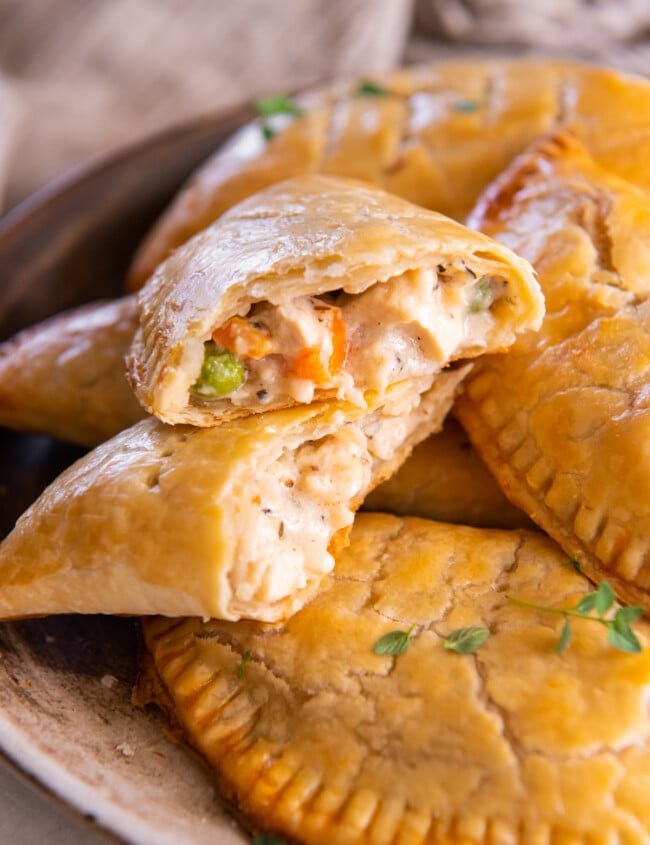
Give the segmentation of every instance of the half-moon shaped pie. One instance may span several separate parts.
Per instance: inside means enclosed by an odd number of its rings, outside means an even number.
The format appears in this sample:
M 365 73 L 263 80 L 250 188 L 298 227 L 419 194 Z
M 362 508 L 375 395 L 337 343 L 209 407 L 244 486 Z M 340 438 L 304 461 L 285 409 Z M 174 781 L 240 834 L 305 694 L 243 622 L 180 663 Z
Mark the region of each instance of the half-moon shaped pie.
M 394 471 L 416 443 L 441 426 L 466 367 L 444 371 L 433 387 L 401 414 L 364 410 L 341 403 L 319 403 L 247 417 L 211 428 L 169 427 L 150 417 L 95 449 L 64 472 L 19 519 L 16 526 L 0 546 L 0 619 L 72 612 L 86 613 L 192 615 L 235 619 L 244 616 L 274 621 L 297 609 L 315 590 L 323 574 L 333 567 L 333 553 L 345 544 L 355 511 L 368 491 Z
M 597 580 L 609 579 L 619 595 L 650 608 L 650 463 L 646 446 L 650 429 L 650 325 L 647 298 L 650 293 L 650 200 L 645 193 L 597 168 L 577 142 L 560 135 L 523 156 L 487 191 L 472 220 L 526 255 L 536 267 L 549 310 L 539 333 L 522 338 L 506 355 L 489 356 L 479 361 L 456 408 L 460 419 L 486 463 L 512 501 L 521 507 Z
M 565 556 L 550 540 L 536 533 L 476 529 L 384 515 L 359 514 L 351 541 L 313 601 L 281 625 L 155 618 L 142 622 L 151 663 L 138 695 L 143 702 L 154 696 L 186 739 L 212 766 L 222 795 L 249 828 L 308 845 L 491 843 L 627 842 L 642 845 L 650 836 L 650 713 L 650 626 L 641 621 L 634 626 L 645 651 L 633 655 L 608 646 L 606 629 L 591 621 L 573 620 L 570 646 L 556 654 L 563 618 L 510 603 L 508 596 L 553 607 L 572 607 L 593 588 L 585 578 L 563 563 Z M 491 635 L 474 654 L 457 654 L 442 643 L 461 628 L 487 627 Z M 396 631 L 410 632 L 407 651 L 396 656 L 372 652 L 379 638 Z
M 0 346 L 0 425 L 13 429 L 43 434 L 91 447 L 106 440 L 143 418 L 146 414 L 135 397 L 126 377 L 125 361 L 137 324 L 134 297 L 128 297 L 121 300 L 84 306 L 55 316 L 42 323 L 24 330 Z
M 298 98 L 287 111 L 258 121 L 242 129 L 193 176 L 151 232 L 136 255 L 129 277 L 131 290 L 140 287 L 170 252 L 246 197 L 282 179 L 314 172 L 364 179 L 410 201 L 462 220 L 487 184 L 533 141 L 558 128 L 572 128 L 600 164 L 646 189 L 650 187 L 650 172 L 647 166 L 650 147 L 650 85 L 647 79 L 621 75 L 611 70 L 567 61 L 500 59 L 441 62 L 401 69 L 369 81 L 344 81 Z
M 249 198 L 196 236 L 162 264 L 138 296 L 139 324 L 130 359 L 130 380 L 144 408 L 165 422 L 211 426 L 220 419 L 334 397 L 363 407 L 381 404 L 401 408 L 404 390 L 415 384 L 426 390 L 439 371 L 451 361 L 509 347 L 519 332 L 540 326 L 544 303 L 529 266 L 501 245 L 450 220 L 359 182 L 315 175 L 288 180 Z

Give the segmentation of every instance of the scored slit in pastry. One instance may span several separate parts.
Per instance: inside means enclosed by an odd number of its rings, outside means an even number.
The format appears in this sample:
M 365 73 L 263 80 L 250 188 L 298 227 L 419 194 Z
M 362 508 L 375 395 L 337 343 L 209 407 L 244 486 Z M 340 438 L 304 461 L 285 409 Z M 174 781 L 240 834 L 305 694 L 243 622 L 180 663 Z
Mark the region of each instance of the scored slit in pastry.
M 650 761 L 650 721 L 647 704 L 650 687 L 650 625 L 642 621 L 634 626 L 644 652 L 630 655 L 609 647 L 603 625 L 574 620 L 571 641 L 562 654 L 555 653 L 563 622 L 560 616 L 514 605 L 507 596 L 554 607 L 573 607 L 593 587 L 571 567 L 562 566 L 566 556 L 548 537 L 523 531 L 482 530 L 385 515 L 359 514 L 349 543 L 314 599 L 287 622 L 277 625 L 155 618 L 142 621 L 148 655 L 137 695 L 142 704 L 153 699 L 169 714 L 174 730 L 209 762 L 223 797 L 249 829 L 308 845 L 415 842 L 430 845 L 457 842 L 485 845 L 501 842 L 646 842 L 650 828 L 650 807 L 647 796 Z M 444 647 L 442 638 L 469 626 L 487 627 L 490 636 L 474 654 L 460 655 Z M 409 631 L 408 649 L 397 656 L 373 653 L 373 646 L 384 634 Z
M 150 417 L 86 455 L 61 475 L 24 514 L 0 547 L 0 619 L 72 612 L 86 613 L 192 615 L 233 619 L 248 617 L 274 621 L 297 609 L 317 588 L 320 578 L 333 567 L 333 553 L 345 543 L 356 508 L 370 489 L 391 474 L 407 456 L 413 445 L 440 427 L 468 366 L 447 369 L 426 392 L 401 413 L 385 414 L 382 409 L 365 410 L 341 403 L 319 403 L 235 419 L 213 428 L 169 427 Z
M 647 300 L 650 293 L 650 201 L 646 194 L 595 166 L 579 143 L 565 134 L 544 142 L 519 159 L 488 191 L 473 215 L 473 223 L 519 251 L 534 264 L 546 298 L 547 312 L 540 333 L 523 338 L 505 355 L 489 356 L 477 363 L 456 411 L 470 438 L 509 497 L 565 548 L 594 580 L 609 579 L 619 595 L 650 608 L 650 465 L 645 444 L 650 430 L 650 326 Z
M 308 175 L 273 186 L 235 207 L 208 229 L 193 238 L 162 265 L 138 295 L 139 324 L 130 358 L 130 380 L 145 409 L 166 422 L 211 426 L 216 419 L 336 397 L 362 407 L 383 404 L 401 409 L 404 386 L 417 381 L 424 390 L 448 362 L 509 346 L 518 332 L 539 326 L 544 304 L 528 266 L 508 250 L 452 221 L 359 182 Z

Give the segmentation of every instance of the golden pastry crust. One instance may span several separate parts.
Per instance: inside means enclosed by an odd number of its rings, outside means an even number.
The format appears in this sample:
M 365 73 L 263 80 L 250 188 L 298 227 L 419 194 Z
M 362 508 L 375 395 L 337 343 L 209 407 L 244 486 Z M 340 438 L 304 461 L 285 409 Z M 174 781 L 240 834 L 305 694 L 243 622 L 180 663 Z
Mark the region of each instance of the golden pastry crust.
M 508 495 L 563 547 L 568 554 L 577 556 L 586 574 L 598 581 L 606 577 L 620 597 L 650 609 L 650 457 L 645 446 L 650 440 L 650 302 L 595 320 L 582 331 L 562 342 L 558 341 L 533 355 L 495 358 L 469 386 L 458 408 L 467 430 Z
M 649 606 L 650 488 L 642 481 L 649 472 L 644 449 L 650 357 L 648 307 L 644 302 L 650 292 L 650 201 L 645 193 L 597 168 L 575 140 L 558 136 L 517 160 L 480 201 L 472 221 L 530 257 L 546 296 L 548 312 L 539 334 L 523 338 L 505 355 L 492 356 L 477 363 L 456 411 L 477 449 L 511 500 L 520 506 L 570 554 L 576 554 L 592 578 L 612 580 L 618 595 Z
M 297 99 L 306 114 L 295 119 L 279 116 L 274 137 L 265 142 L 259 122 L 243 129 L 194 175 L 150 233 L 136 255 L 129 276 L 129 289 L 139 288 L 169 253 L 245 197 L 282 179 L 313 172 L 362 178 L 420 205 L 462 220 L 484 188 L 528 143 L 562 126 L 573 129 L 601 165 L 646 189 L 650 187 L 647 162 L 650 139 L 650 85 L 647 80 L 621 75 L 611 70 L 564 61 L 497 59 L 436 63 L 399 70 L 376 79 L 388 92 L 387 96 L 360 96 L 358 81 L 336 84 Z
M 510 502 L 472 446 L 464 430 L 453 417 L 448 417 L 441 432 L 433 435 L 418 445 L 397 473 L 371 492 L 363 504 L 363 510 L 414 516 L 458 524 L 490 528 L 535 528 L 525 513 Z
M 143 407 L 165 422 L 211 426 L 218 420 L 295 403 L 295 398 L 282 396 L 274 406 L 253 397 L 240 407 L 226 398 L 218 403 L 197 401 L 190 392 L 201 371 L 205 345 L 214 329 L 236 315 L 245 316 L 253 303 L 266 301 L 274 305 L 285 305 L 301 297 L 341 290 L 356 295 L 387 282 L 406 291 L 415 273 L 439 273 L 436 284 L 442 292 L 436 309 L 434 334 L 440 350 L 430 363 L 429 378 L 448 361 L 508 347 L 519 332 L 540 325 L 544 303 L 529 266 L 504 247 L 448 219 L 356 181 L 309 175 L 273 186 L 237 206 L 179 250 L 161 266 L 138 296 L 139 324 L 130 358 L 130 380 Z M 504 280 L 507 294 L 493 302 L 487 323 L 479 318 L 475 325 L 465 311 L 459 315 L 454 310 L 467 291 L 474 290 L 483 278 Z M 463 326 L 457 345 L 444 341 L 451 327 Z M 331 398 L 332 391 L 316 389 L 315 399 Z M 448 266 L 458 270 L 448 281 L 443 273 Z
M 58 315 L 36 326 L 26 329 L 0 346 L 0 425 L 13 429 L 43 434 L 87 446 L 95 446 L 146 416 L 127 382 L 125 360 L 137 323 L 134 297 L 129 297 L 118 301 L 88 305 Z
M 323 574 L 333 567 L 332 554 L 346 543 L 354 512 L 369 489 L 393 473 L 416 443 L 441 426 L 465 370 L 447 370 L 407 415 L 390 417 L 338 403 L 317 404 L 252 416 L 204 430 L 185 426 L 168 427 L 149 417 L 86 455 L 61 475 L 22 516 L 0 547 L 0 619 L 73 612 L 86 613 L 190 615 L 236 619 L 243 616 L 273 621 L 295 611 L 315 591 Z
M 623 654 L 607 646 L 606 632 L 599 625 L 575 621 L 570 648 L 555 654 L 562 618 L 512 605 L 506 595 L 557 606 L 573 606 L 591 585 L 563 562 L 564 555 L 549 539 L 533 533 L 486 530 L 362 513 L 355 523 L 350 547 L 339 556 L 336 569 L 310 604 L 281 626 L 154 619 L 142 623 L 163 692 L 161 705 L 172 705 L 187 739 L 214 767 L 221 791 L 251 826 L 308 845 L 331 843 L 452 843 L 649 842 L 650 806 L 647 801 L 650 724 L 647 707 L 650 679 L 649 626 L 639 622 L 637 631 L 646 648 L 640 655 Z M 440 640 L 456 629 L 474 625 L 489 627 L 492 635 L 474 655 L 461 656 L 445 649 Z M 414 626 L 409 649 L 398 657 L 375 655 L 371 647 L 384 633 Z

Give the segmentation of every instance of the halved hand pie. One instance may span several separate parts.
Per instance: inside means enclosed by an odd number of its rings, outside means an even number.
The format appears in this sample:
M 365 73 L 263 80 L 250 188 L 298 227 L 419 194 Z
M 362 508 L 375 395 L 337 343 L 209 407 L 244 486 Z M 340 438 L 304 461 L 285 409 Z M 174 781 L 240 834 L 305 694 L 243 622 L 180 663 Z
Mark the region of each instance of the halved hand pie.
M 88 613 L 194 615 L 236 619 L 243 616 L 269 620 L 280 618 L 300 607 L 333 565 L 332 553 L 345 544 L 354 512 L 367 492 L 396 469 L 417 442 L 441 426 L 465 371 L 463 367 L 443 372 L 432 388 L 400 414 L 365 410 L 340 403 L 316 403 L 228 422 L 213 428 L 169 427 L 150 417 L 97 448 L 68 469 L 31 506 L 0 546 L 0 619 L 73 612 Z
M 402 408 L 404 392 L 417 383 L 423 391 L 448 362 L 508 347 L 518 332 L 540 325 L 544 304 L 528 265 L 504 247 L 456 223 L 359 182 L 310 175 L 273 186 L 237 206 L 167 259 L 138 296 L 139 324 L 130 360 L 131 383 L 145 408 L 165 422 L 213 426 L 218 419 L 324 399 L 342 399 L 362 407 L 381 405 Z
M 359 514 L 350 543 L 318 594 L 304 609 L 281 625 L 152 619 L 142 623 L 152 665 L 140 689 L 141 701 L 155 696 L 188 741 L 213 767 L 222 794 L 249 827 L 308 845 L 415 842 L 430 845 L 461 841 L 467 843 L 646 842 L 650 831 L 650 805 L 647 800 L 650 765 L 650 649 L 631 655 L 611 648 L 603 625 L 575 619 L 570 644 L 561 655 L 555 653 L 563 618 L 512 604 L 507 595 L 556 607 L 572 607 L 592 588 L 587 580 L 562 563 L 565 556 L 549 539 L 533 533 L 482 530 L 382 515 Z M 444 640 L 461 627 L 487 627 L 491 635 L 474 654 L 461 655 L 445 647 Z M 402 630 L 407 649 L 396 656 L 372 652 L 380 636 Z M 650 626 L 642 621 L 634 627 L 643 645 L 650 643 Z

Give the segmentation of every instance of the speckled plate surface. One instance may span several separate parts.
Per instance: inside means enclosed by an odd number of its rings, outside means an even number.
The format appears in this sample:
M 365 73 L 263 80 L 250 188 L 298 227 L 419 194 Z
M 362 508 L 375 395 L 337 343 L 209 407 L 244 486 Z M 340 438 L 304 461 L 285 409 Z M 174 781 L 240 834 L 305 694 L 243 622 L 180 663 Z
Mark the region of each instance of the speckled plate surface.
M 163 719 L 155 710 L 141 710 L 130 703 L 131 689 L 137 673 L 138 629 L 134 620 L 95 616 L 65 616 L 0 625 L 0 749 L 28 775 L 118 840 L 143 845 L 236 845 L 247 840 L 221 808 L 205 769 L 165 737 Z M 0 337 L 5 338 L 17 330 L 71 305 L 119 293 L 126 260 L 151 221 L 187 174 L 250 114 L 244 110 L 185 126 L 140 145 L 52 185 L 0 221 Z M 0 430 L 0 537 L 8 531 L 19 514 L 61 470 L 82 453 L 79 449 L 39 437 L 24 436 Z

